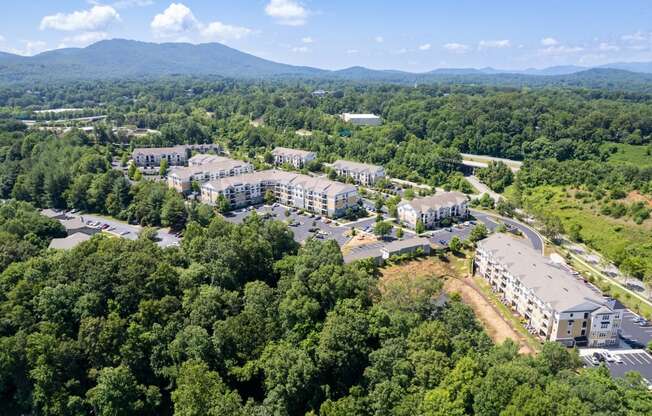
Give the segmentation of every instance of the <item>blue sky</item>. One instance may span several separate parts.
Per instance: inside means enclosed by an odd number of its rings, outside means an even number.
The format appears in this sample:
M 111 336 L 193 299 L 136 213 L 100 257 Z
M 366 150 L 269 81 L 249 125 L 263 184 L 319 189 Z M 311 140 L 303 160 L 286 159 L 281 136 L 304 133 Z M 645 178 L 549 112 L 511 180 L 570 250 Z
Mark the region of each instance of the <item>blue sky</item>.
M 358 65 L 374 68 L 423 71 L 444 67 L 491 67 L 511 69 L 571 64 L 589 66 L 620 61 L 652 61 L 652 2 L 648 0 L 620 1 L 585 0 L 519 1 L 420 0 L 386 1 L 354 0 L 179 0 L 175 2 L 159 0 L 33 0 L 27 1 L 1 0 L 5 4 L 0 18 L 0 50 L 27 55 L 63 47 L 82 47 L 101 39 L 122 38 L 156 42 L 186 42 L 199 43 L 217 41 L 264 58 L 287 63 L 335 69 Z

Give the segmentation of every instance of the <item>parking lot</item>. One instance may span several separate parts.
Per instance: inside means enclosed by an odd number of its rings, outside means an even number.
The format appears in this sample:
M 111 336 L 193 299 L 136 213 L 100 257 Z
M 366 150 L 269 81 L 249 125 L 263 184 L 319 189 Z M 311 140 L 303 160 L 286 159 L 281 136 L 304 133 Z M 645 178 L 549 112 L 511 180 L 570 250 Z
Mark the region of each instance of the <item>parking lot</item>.
M 622 337 L 637 342 L 644 346 L 648 345 L 649 342 L 652 341 L 652 325 L 649 324 L 642 326 L 634 320 L 639 316 L 629 310 L 626 310 L 623 315 L 623 319 L 621 325 L 621 331 Z
M 646 379 L 652 382 L 652 356 L 644 350 L 639 349 L 631 350 L 609 350 L 609 353 L 622 361 L 622 363 L 614 362 L 603 362 L 614 377 L 622 377 L 627 371 L 634 371 L 638 372 Z M 601 349 L 583 349 L 579 351 L 586 367 L 597 367 L 590 361 L 590 356 L 596 351 L 601 353 Z
M 80 219 L 87 224 L 98 224 L 94 227 L 98 227 L 104 231 L 118 237 L 133 240 L 137 239 L 142 228 L 141 226 L 135 225 L 105 217 L 89 214 L 69 214 L 72 216 L 79 216 Z M 158 242 L 156 243 L 161 247 L 165 247 L 179 245 L 180 241 L 179 237 L 165 229 L 159 229 L 157 233 Z
M 335 221 L 308 213 L 300 214 L 298 210 L 293 210 L 277 204 L 275 206 L 261 205 L 254 207 L 241 209 L 228 213 L 225 217 L 227 221 L 235 223 L 240 223 L 248 216 L 255 212 L 261 215 L 271 215 L 272 218 L 290 223 L 290 228 L 293 232 L 296 241 L 302 243 L 310 237 L 314 235 L 319 238 L 336 240 L 340 246 L 344 245 L 351 237 L 344 235 L 351 228 L 340 225 Z M 286 211 L 290 214 L 286 217 Z

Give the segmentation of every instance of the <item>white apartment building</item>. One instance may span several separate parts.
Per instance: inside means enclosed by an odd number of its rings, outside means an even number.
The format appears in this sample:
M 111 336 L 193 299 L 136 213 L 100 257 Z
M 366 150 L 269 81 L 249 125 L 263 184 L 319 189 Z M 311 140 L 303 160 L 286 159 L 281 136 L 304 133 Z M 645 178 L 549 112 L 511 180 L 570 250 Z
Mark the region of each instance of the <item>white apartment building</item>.
M 399 220 L 414 229 L 420 219 L 426 229 L 430 229 L 436 226 L 442 219 L 456 217 L 465 218 L 468 214 L 468 200 L 467 196 L 459 192 L 447 192 L 421 198 L 416 198 L 411 201 L 401 203 L 397 208 Z
M 282 204 L 310 211 L 322 215 L 333 217 L 338 217 L 346 214 L 347 209 L 358 207 L 359 196 L 354 186 L 321 178 L 317 178 L 300 174 L 275 170 L 265 170 L 211 181 L 203 184 L 201 188 L 201 197 L 203 202 L 210 204 L 215 204 L 221 195 L 227 199 L 233 208 L 247 206 L 262 202 L 265 194 L 269 190 L 273 191 L 277 201 Z
M 533 248 L 523 240 L 512 235 L 497 233 L 478 243 L 475 258 L 476 272 L 487 280 L 494 290 L 499 292 L 505 302 L 521 315 L 539 336 L 545 339 L 562 343 L 568 346 L 580 346 L 599 347 L 617 345 L 623 310 L 616 307 L 616 302 L 602 297 L 586 285 L 583 280 L 574 276 L 563 266 L 553 262 Z
M 313 152 L 303 150 L 280 147 L 276 147 L 271 153 L 274 158 L 274 165 L 288 164 L 293 165 L 296 169 L 300 169 L 306 165 L 310 161 L 316 159 L 316 154 Z
M 332 168 L 334 169 L 338 176 L 350 177 L 357 183 L 365 185 L 373 185 L 376 181 L 385 177 L 384 167 L 380 166 L 362 163 L 343 160 L 337 160 L 332 164 Z
M 354 125 L 363 126 L 377 126 L 381 125 L 382 121 L 380 117 L 376 115 L 370 114 L 342 113 L 341 117 L 344 121 L 350 123 Z
M 254 168 L 250 163 L 218 156 L 206 155 L 200 155 L 189 159 L 189 167 L 179 167 L 170 169 L 167 178 L 168 186 L 180 192 L 186 193 L 190 191 L 192 182 L 196 181 L 201 183 L 226 177 L 241 175 L 248 173 L 253 172 Z M 197 164 L 200 160 L 207 163 Z M 190 164 L 192 160 L 193 164 Z

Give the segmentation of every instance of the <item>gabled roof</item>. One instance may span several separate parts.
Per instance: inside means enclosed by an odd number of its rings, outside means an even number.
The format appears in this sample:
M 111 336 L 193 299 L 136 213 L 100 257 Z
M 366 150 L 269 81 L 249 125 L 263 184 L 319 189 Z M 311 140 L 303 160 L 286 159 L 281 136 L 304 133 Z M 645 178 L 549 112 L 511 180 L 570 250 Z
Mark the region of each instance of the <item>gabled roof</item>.
M 314 156 L 315 154 L 314 152 L 297 149 L 288 148 L 282 147 L 275 147 L 271 153 L 275 156 L 290 156 L 294 157 L 296 156 L 304 158 L 308 156 Z
M 345 170 L 357 173 L 362 173 L 375 174 L 381 171 L 383 171 L 383 167 L 381 166 L 357 162 L 344 160 L 336 160 L 332 165 L 333 168 L 341 170 Z
M 605 299 L 586 285 L 582 280 L 575 277 L 565 268 L 553 262 L 525 242 L 505 233 L 496 233 L 478 243 L 478 248 L 486 252 L 504 266 L 509 274 L 520 281 L 522 285 L 531 290 L 542 301 L 548 304 L 558 312 L 589 311 L 594 311 L 603 307 L 610 311 L 614 309 L 614 303 Z
M 410 248 L 416 248 L 420 247 L 429 246 L 430 242 L 427 238 L 421 237 L 414 237 L 409 239 L 401 240 L 397 240 L 389 243 L 380 249 L 382 250 L 391 253 Z
M 66 250 L 71 249 L 75 247 L 83 242 L 87 241 L 92 238 L 89 234 L 78 232 L 64 238 L 57 238 L 50 241 L 49 248 Z
M 460 204 L 468 200 L 465 194 L 458 192 L 445 192 L 431 196 L 412 199 L 414 200 L 399 204 L 402 206 L 411 206 L 415 211 L 424 212 L 430 209 L 436 210 L 442 207 L 452 207 Z

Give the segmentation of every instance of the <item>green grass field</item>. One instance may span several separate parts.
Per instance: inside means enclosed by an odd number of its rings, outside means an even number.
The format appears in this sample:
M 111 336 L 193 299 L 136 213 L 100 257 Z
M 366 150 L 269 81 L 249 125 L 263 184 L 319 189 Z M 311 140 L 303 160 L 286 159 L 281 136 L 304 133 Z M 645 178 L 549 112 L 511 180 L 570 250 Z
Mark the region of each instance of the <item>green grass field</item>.
M 598 213 L 599 204 L 583 202 L 574 198 L 561 187 L 544 186 L 536 189 L 528 195 L 524 195 L 523 202 L 527 210 L 531 212 L 545 212 L 559 217 L 564 227 L 568 231 L 575 224 L 581 226 L 580 236 L 587 245 L 601 253 L 611 260 L 621 259 L 626 253 L 637 254 L 644 258 L 647 262 L 648 273 L 652 273 L 652 220 L 648 220 L 640 225 L 624 218 L 615 219 Z
M 614 146 L 618 149 L 615 153 L 611 154 L 609 158 L 609 162 L 617 163 L 622 162 L 628 162 L 636 165 L 640 167 L 652 166 L 652 147 L 647 146 L 633 145 L 617 143 L 606 143 L 601 147 L 604 149 Z

